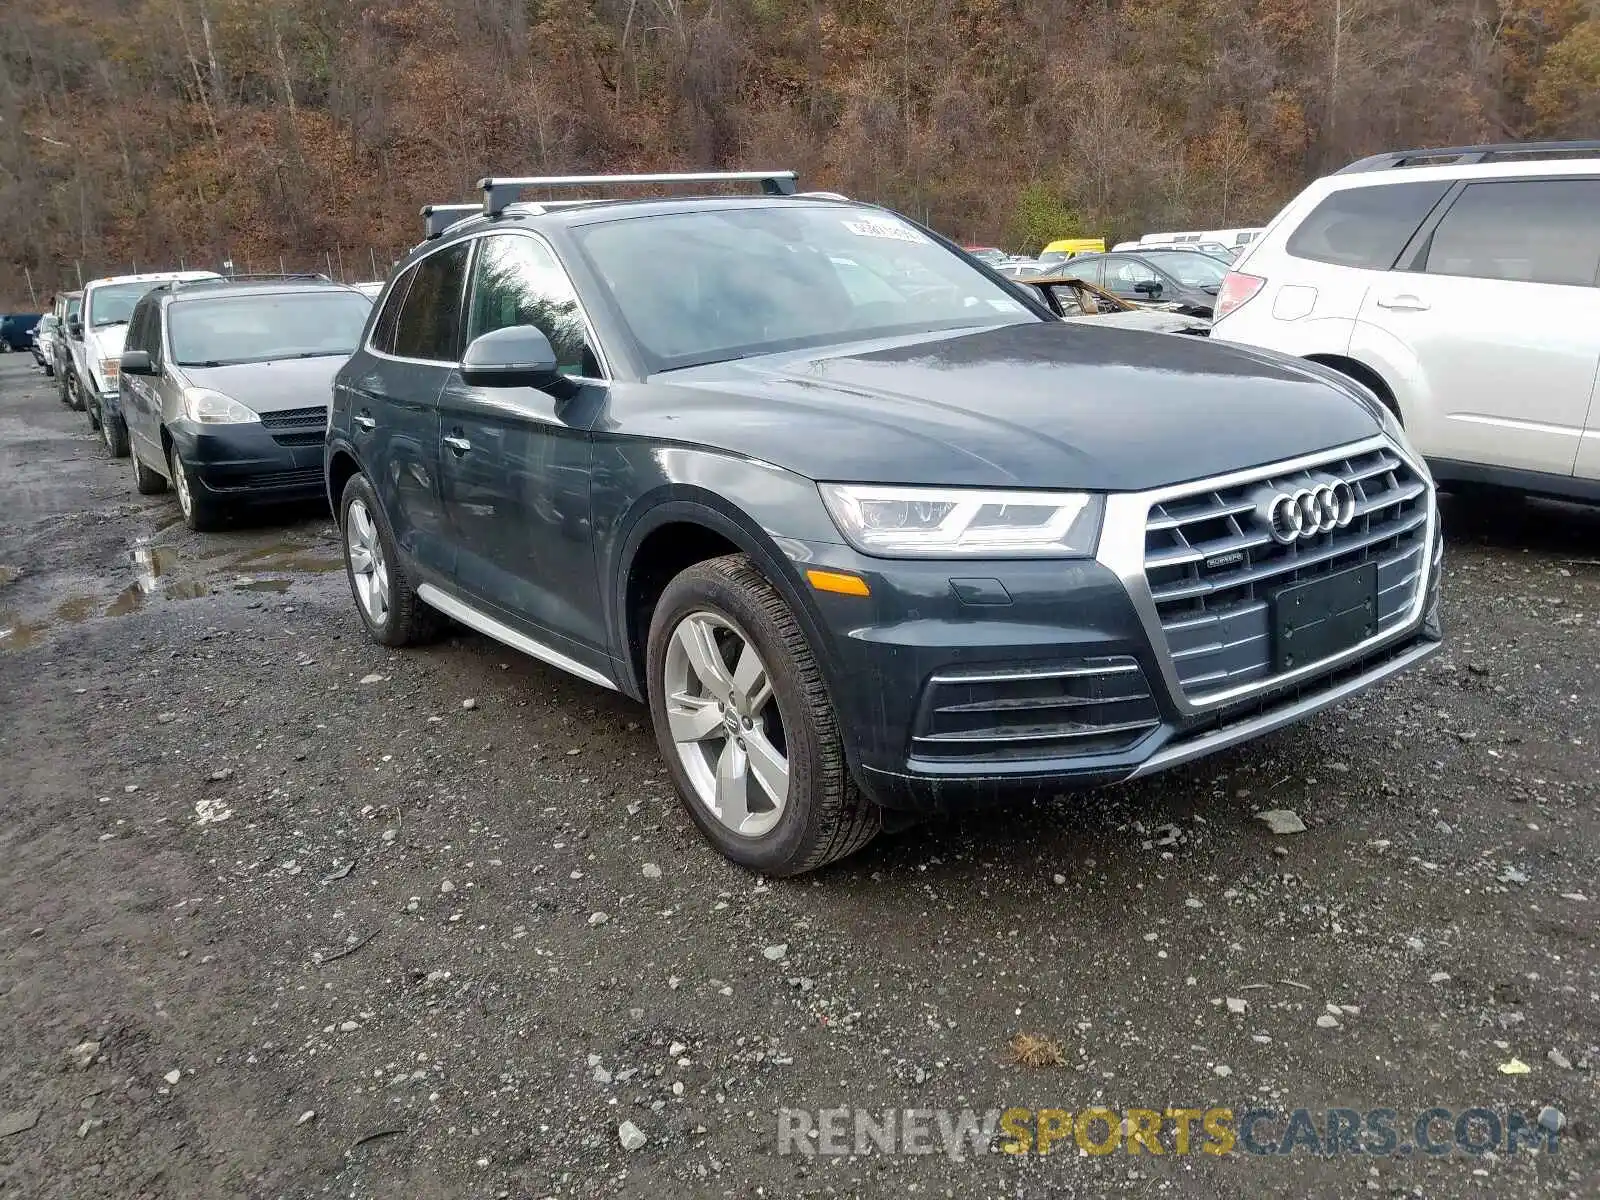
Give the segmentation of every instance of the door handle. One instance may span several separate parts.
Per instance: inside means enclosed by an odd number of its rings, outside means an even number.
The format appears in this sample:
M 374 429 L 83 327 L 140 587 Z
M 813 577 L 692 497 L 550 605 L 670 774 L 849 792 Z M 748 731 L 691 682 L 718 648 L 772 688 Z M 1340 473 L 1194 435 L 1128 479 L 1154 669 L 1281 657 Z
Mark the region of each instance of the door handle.
M 375 419 L 365 412 L 353 416 L 353 422 L 363 430 L 370 431 L 375 428 L 376 423 Z
M 468 453 L 471 449 L 470 440 L 458 435 L 447 435 L 442 439 L 444 444 L 458 455 Z
M 1431 306 L 1417 296 L 1410 294 L 1401 294 L 1377 298 L 1376 303 L 1379 307 L 1394 311 L 1428 311 Z

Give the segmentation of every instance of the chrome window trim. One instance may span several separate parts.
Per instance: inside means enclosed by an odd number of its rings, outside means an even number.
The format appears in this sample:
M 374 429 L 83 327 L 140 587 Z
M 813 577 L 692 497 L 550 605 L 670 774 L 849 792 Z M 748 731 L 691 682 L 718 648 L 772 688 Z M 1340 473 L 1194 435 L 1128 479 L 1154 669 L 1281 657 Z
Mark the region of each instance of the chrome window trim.
M 1340 653 L 1295 670 L 1193 697 L 1185 695 L 1145 573 L 1146 530 L 1150 508 L 1168 500 L 1255 482 L 1382 449 L 1394 454 L 1428 483 L 1428 500 L 1423 545 L 1432 546 L 1439 530 L 1437 495 L 1425 466 L 1388 436 L 1381 433 L 1362 441 L 1258 467 L 1138 493 L 1108 494 L 1097 561 L 1119 577 L 1141 622 L 1169 701 L 1182 718 L 1193 717 L 1338 668 L 1383 646 L 1412 636 L 1424 621 L 1427 583 L 1418 586 L 1409 613 L 1401 623 Z
M 532 238 L 542 245 L 570 284 L 585 328 L 585 335 L 601 367 L 602 375 L 597 378 L 579 375 L 566 377 L 574 382 L 605 385 L 612 381 L 614 372 L 571 275 L 552 244 L 543 235 L 532 229 L 494 226 L 472 232 L 430 249 L 413 260 L 395 277 L 395 281 L 412 273 L 429 257 L 459 245 L 480 241 L 488 237 L 513 235 Z M 423 366 L 459 369 L 460 360 L 435 360 L 396 355 L 374 348 L 370 335 L 362 348 L 372 356 L 388 361 Z M 463 310 L 463 334 L 470 323 L 471 315 L 472 285 L 477 266 L 478 247 L 472 246 L 469 251 Z

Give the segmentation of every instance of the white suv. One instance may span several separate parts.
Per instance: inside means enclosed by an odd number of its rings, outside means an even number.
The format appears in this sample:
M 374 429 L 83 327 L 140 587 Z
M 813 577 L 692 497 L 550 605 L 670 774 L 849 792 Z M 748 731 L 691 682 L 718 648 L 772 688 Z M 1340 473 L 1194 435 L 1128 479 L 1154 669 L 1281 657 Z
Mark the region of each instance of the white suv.
M 1600 141 L 1501 145 L 1405 152 L 1366 158 L 1312 184 L 1284 209 L 1236 263 L 1218 295 L 1212 338 L 1266 348 L 1327 364 L 1367 385 L 1394 409 L 1441 484 L 1504 484 L 1529 492 L 1600 500 Z

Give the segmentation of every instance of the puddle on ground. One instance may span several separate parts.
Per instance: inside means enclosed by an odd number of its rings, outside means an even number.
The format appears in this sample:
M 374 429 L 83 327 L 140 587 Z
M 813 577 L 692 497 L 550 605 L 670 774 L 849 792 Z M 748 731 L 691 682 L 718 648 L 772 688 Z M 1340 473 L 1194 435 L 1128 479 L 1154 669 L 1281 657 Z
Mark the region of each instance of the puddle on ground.
M 137 611 L 143 606 L 146 593 L 140 585 L 136 583 L 127 586 L 112 602 L 105 611 L 105 616 L 121 616 Z
M 156 580 L 170 572 L 178 563 L 179 556 L 175 548 L 152 546 L 147 538 L 140 537 L 135 543 L 131 551 L 139 586 L 148 593 L 157 587 Z
M 70 623 L 81 622 L 93 614 L 98 606 L 98 598 L 90 596 L 75 596 L 62 601 L 55 610 L 55 614 L 60 620 Z
M 21 621 L 14 613 L 0 613 L 0 651 L 23 649 L 36 645 L 42 638 L 47 626 L 41 623 Z
M 330 545 L 312 545 L 283 542 L 243 550 L 228 546 L 196 552 L 152 544 L 149 536 L 138 537 L 128 552 L 136 577 L 108 602 L 97 596 L 75 595 L 61 600 L 47 619 L 23 620 L 16 611 L 0 612 L 0 651 L 24 649 L 38 644 L 55 625 L 80 623 L 96 616 L 119 617 L 139 611 L 153 594 L 173 599 L 195 599 L 231 585 L 220 578 L 229 567 L 249 566 L 272 577 L 263 578 L 239 571 L 230 582 L 235 591 L 283 594 L 289 590 L 295 580 L 284 576 L 341 572 L 346 566 Z M 194 570 L 197 561 L 213 562 L 218 559 L 229 560 L 200 569 L 211 578 L 183 578 L 184 563 Z M 21 572 L 0 565 L 0 584 L 13 581 Z

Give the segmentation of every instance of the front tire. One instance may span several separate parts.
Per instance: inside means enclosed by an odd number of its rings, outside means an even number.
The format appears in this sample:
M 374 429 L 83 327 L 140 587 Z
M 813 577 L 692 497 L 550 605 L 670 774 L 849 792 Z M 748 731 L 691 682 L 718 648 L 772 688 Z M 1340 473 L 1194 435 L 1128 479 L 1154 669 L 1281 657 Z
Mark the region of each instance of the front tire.
M 91 431 L 98 433 L 101 429 L 101 416 L 99 406 L 98 397 L 91 397 L 80 381 L 77 388 L 77 392 L 82 408 L 85 413 Z
M 658 741 L 684 807 L 708 840 L 727 858 L 762 874 L 786 876 L 813 870 L 863 848 L 882 829 L 882 810 L 861 794 L 849 770 L 832 704 L 805 635 L 784 599 L 742 554 L 701 562 L 678 575 L 663 592 L 652 619 L 647 654 L 649 702 Z
M 168 461 L 174 488 L 182 515 L 188 528 L 196 532 L 209 532 L 218 529 L 222 524 L 220 512 L 193 471 L 184 463 L 178 447 L 175 443 L 169 450 Z
M 443 616 L 426 605 L 416 594 L 416 581 L 398 553 L 391 528 L 368 478 L 358 473 L 347 482 L 340 499 L 338 513 L 348 577 L 359 615 L 371 638 L 383 646 L 402 647 L 435 640 L 443 626 Z
M 119 415 L 102 411 L 100 422 L 102 437 L 112 458 L 128 457 L 130 451 L 130 440 L 127 428 L 123 420 Z

